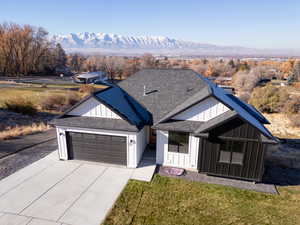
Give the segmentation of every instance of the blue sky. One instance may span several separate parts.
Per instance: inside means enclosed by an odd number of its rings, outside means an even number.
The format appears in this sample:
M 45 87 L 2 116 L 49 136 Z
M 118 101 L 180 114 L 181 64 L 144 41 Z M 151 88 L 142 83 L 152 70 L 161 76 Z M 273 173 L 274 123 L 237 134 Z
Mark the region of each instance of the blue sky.
M 63 34 L 73 32 L 103 32 L 127 35 L 158 35 L 204 43 L 224 45 L 238 45 L 247 47 L 268 48 L 300 48 L 300 0 L 294 0 L 213 0 L 59 0 L 2 0 L 0 6 L 0 22 L 14 22 L 22 24 L 29 24 L 46 28 L 52 34 L 56 33 Z

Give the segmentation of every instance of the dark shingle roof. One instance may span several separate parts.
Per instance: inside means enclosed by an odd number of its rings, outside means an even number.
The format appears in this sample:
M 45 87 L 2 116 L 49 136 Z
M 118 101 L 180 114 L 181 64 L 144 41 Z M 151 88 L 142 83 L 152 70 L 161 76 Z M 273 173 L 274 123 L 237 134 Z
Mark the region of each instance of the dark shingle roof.
M 197 73 L 188 69 L 146 69 L 138 72 L 119 84 L 122 88 L 143 105 L 152 113 L 153 118 L 153 122 L 155 125 L 167 121 L 173 117 L 174 115 L 211 95 L 215 97 L 229 108 L 262 132 L 267 137 L 274 139 L 272 135 L 263 125 L 263 123 L 268 123 L 264 116 L 251 106 L 245 103 L 216 85 L 208 79 Z M 147 95 L 144 95 L 144 87 L 146 88 L 146 92 L 153 92 Z
M 94 93 L 94 97 L 117 113 L 129 123 L 126 126 L 130 125 L 140 129 L 145 125 L 150 125 L 153 123 L 155 128 L 162 128 L 172 130 L 189 130 L 189 132 L 201 132 L 208 129 L 225 120 L 237 114 L 262 132 L 268 138 L 275 139 L 272 135 L 262 124 L 268 122 L 262 114 L 249 104 L 243 102 L 234 96 L 228 93 L 206 78 L 189 69 L 144 69 L 131 76 L 127 79 L 119 83 L 119 86 L 114 85 L 102 91 Z M 175 122 L 170 120 L 174 115 L 184 110 L 201 101 L 208 96 L 213 96 L 232 110 L 227 113 L 209 121 L 204 126 L 203 122 L 179 121 Z M 113 119 L 105 119 L 113 122 L 110 129 L 114 129 L 118 130 L 117 122 Z M 98 128 L 102 128 L 100 123 L 97 124 Z M 108 127 L 107 122 L 102 126 Z M 88 116 L 87 120 L 92 119 Z
M 244 102 L 235 96 L 231 94 L 227 94 L 229 98 L 230 98 L 239 105 L 243 108 L 249 113 L 262 123 L 266 124 L 270 124 L 270 123 L 256 108 L 251 105 Z
M 170 121 L 160 123 L 156 125 L 153 126 L 154 129 L 164 130 L 173 131 L 179 131 L 193 133 L 202 125 L 206 123 L 205 122 L 193 121 L 183 120 L 185 121 L 175 120 L 168 120 Z
M 198 92 L 182 103 L 174 108 L 173 110 L 157 121 L 155 124 L 157 124 L 170 118 L 183 111 L 197 103 L 203 100 L 207 97 L 211 95 L 211 91 L 208 87 L 204 87 L 201 91 Z
M 197 73 L 192 70 L 184 69 L 144 69 L 131 76 L 127 79 L 119 83 L 119 86 L 125 90 L 130 95 L 134 98 L 152 113 L 154 124 L 173 110 L 177 106 L 182 104 L 191 97 L 197 94 L 207 87 L 207 85 L 201 78 L 197 76 Z M 153 92 L 145 96 L 143 95 L 144 91 L 144 85 L 147 92 Z
M 226 105 L 230 108 L 238 113 L 240 117 L 248 122 L 253 126 L 257 128 L 262 133 L 267 137 L 271 139 L 276 139 L 270 132 L 268 129 L 266 129 L 261 121 L 263 120 L 264 116 L 256 110 L 254 110 L 250 107 L 249 107 L 240 100 L 238 102 L 236 97 L 232 97 L 232 95 L 206 78 L 205 78 L 200 75 L 197 76 L 200 76 L 203 80 L 207 81 L 206 82 L 210 87 L 214 96 L 220 101 Z
M 122 117 L 128 120 L 131 124 L 137 126 L 135 127 L 141 128 L 145 125 L 150 124 L 152 124 L 152 116 L 146 109 L 127 93 L 119 87 L 115 85 L 108 88 L 103 91 L 101 91 L 94 93 L 95 98 L 106 105 L 114 111 L 119 113 L 118 114 Z
M 139 130 L 136 126 L 132 125 L 128 122 L 126 120 L 114 119 L 105 118 L 77 116 L 71 116 L 69 117 L 65 117 L 57 119 L 54 119 L 52 123 L 58 126 L 76 127 L 85 128 L 96 129 L 111 130 L 115 130 L 126 131 L 135 132 Z
M 64 126 L 71 126 L 87 128 L 108 129 L 116 130 L 137 131 L 141 129 L 145 125 L 152 125 L 152 115 L 140 104 L 136 100 L 130 96 L 123 90 L 119 87 L 115 85 L 110 85 L 110 87 L 100 91 L 94 93 L 90 96 L 84 99 L 68 110 L 64 114 L 53 121 L 53 124 Z M 94 98 L 118 114 L 118 115 L 125 120 L 99 118 L 89 117 L 82 117 L 78 116 L 74 117 L 70 117 L 66 114 L 86 101 L 91 98 Z M 111 124 L 108 122 L 111 121 Z

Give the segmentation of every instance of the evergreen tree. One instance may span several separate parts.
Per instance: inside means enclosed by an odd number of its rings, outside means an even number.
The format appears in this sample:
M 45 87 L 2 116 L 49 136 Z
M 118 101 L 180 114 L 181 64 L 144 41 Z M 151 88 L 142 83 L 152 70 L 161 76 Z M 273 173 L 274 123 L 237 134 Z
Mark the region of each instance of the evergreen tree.
M 64 50 L 59 43 L 56 46 L 55 50 L 56 66 L 57 67 L 65 67 L 67 62 L 67 56 Z
M 228 63 L 229 66 L 231 66 L 231 68 L 235 68 L 235 64 L 232 58 Z
M 294 63 L 292 72 L 293 74 L 294 81 L 296 81 L 300 79 L 300 60 L 296 60 Z

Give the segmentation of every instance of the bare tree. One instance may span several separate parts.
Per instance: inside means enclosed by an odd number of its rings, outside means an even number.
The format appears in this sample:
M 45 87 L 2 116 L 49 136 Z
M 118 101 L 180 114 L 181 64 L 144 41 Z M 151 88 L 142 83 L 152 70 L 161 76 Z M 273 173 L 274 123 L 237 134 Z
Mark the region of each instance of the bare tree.
M 141 58 L 141 67 L 144 68 L 154 68 L 156 65 L 156 61 L 155 57 L 151 54 L 149 53 L 145 53 Z
M 111 56 L 113 57 L 103 57 L 102 60 L 102 64 L 106 73 L 109 78 L 109 79 L 113 80 L 117 78 L 117 77 L 121 78 L 122 74 L 122 72 L 124 65 L 124 59 L 121 57 Z
M 258 83 L 261 78 L 261 73 L 260 68 L 255 68 L 249 71 L 240 71 L 236 73 L 233 77 L 233 85 L 237 92 L 237 95 L 244 98 L 242 99 L 248 101 L 249 100 L 252 90 L 256 87 Z
M 45 68 L 45 54 L 48 54 L 50 50 L 50 44 L 47 39 L 47 32 L 42 28 L 36 28 L 29 25 L 20 25 L 12 23 L 4 23 L 0 25 L 0 57 L 1 61 L 0 66 L 0 70 L 3 74 L 8 75 L 26 75 L 30 73 L 35 73 L 39 72 Z

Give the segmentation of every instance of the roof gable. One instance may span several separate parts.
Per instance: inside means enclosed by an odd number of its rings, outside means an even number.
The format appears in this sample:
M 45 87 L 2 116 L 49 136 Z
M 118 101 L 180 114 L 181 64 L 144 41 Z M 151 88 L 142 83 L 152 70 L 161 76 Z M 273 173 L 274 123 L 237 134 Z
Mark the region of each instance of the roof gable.
M 133 98 L 129 95 L 126 92 L 116 85 L 114 85 L 102 91 L 101 91 L 94 93 L 95 98 L 96 98 L 101 102 L 108 106 L 112 110 L 124 118 L 130 123 L 135 125 L 140 128 L 147 124 L 151 124 L 152 122 L 152 117 L 150 113 L 141 105 Z
M 245 107 L 246 105 L 241 106 L 241 100 L 237 101 L 233 100 L 238 98 L 233 98 L 231 94 L 228 93 L 221 88 L 217 86 L 217 85 L 210 81 L 208 79 L 201 76 L 209 85 L 211 87 L 213 95 L 218 99 L 237 113 L 243 119 L 247 121 L 259 130 L 262 134 L 271 139 L 275 139 L 268 129 L 265 128 L 261 121 L 261 117 L 264 118 L 258 111 L 255 112 L 254 110 L 249 107 Z
M 213 97 L 209 97 L 192 106 L 188 108 L 182 112 L 172 117 L 172 119 L 179 120 L 201 121 L 207 121 L 212 119 L 224 113 L 230 109 L 222 103 Z
M 228 93 L 206 78 L 199 74 L 191 70 L 183 69 L 146 69 L 138 72 L 119 84 L 122 88 L 152 113 L 153 119 L 155 125 L 168 120 L 174 116 L 209 96 L 213 96 L 233 111 L 234 111 L 243 119 L 247 121 L 259 130 L 262 134 L 271 139 L 274 139 L 271 133 L 264 127 L 263 123 L 268 123 L 264 116 L 253 107 Z M 144 94 L 145 90 L 151 94 Z
M 134 98 L 152 113 L 154 123 L 156 123 L 168 114 L 178 106 L 185 103 L 192 96 L 196 95 L 200 98 L 199 93 L 203 91 L 205 94 L 208 92 L 206 83 L 196 75 L 198 74 L 192 70 L 184 69 L 144 69 L 132 75 L 128 78 L 118 84 L 125 91 Z M 144 95 L 144 87 L 149 94 Z M 189 105 L 179 109 L 183 109 L 189 106 Z
M 93 97 L 91 98 L 89 98 L 85 101 L 81 103 L 81 104 L 74 108 L 70 111 L 65 114 L 67 115 L 76 116 L 95 117 L 105 118 L 116 119 L 121 119 L 121 117 L 106 106 Z

